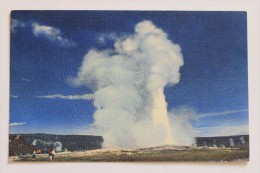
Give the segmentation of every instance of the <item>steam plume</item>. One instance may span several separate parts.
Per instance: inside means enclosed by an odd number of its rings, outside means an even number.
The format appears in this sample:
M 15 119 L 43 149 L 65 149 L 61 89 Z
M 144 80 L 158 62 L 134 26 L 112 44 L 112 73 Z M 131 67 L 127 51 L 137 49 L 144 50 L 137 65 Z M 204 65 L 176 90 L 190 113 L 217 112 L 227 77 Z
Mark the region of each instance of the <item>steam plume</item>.
M 244 137 L 245 136 L 241 136 L 240 138 L 241 144 L 245 144 L 246 143 Z
M 54 146 L 56 151 L 61 152 L 62 151 L 62 147 L 63 147 L 62 143 L 58 141 L 57 141 L 53 144 Z
M 127 37 L 121 38 L 117 38 L 114 44 L 114 49 L 110 49 L 101 51 L 93 49 L 88 52 L 85 56 L 76 78 L 70 81 L 75 85 L 84 85 L 90 88 L 94 94 L 94 105 L 96 108 L 94 115 L 94 126 L 100 130 L 104 140 L 104 147 L 136 148 L 141 147 L 146 147 L 170 144 L 182 144 L 191 145 L 193 141 L 193 136 L 187 132 L 189 140 L 179 140 L 183 134 L 179 131 L 181 128 L 172 127 L 180 120 L 175 118 L 170 119 L 167 110 L 167 104 L 165 100 L 164 89 L 165 85 L 172 86 L 179 83 L 180 77 L 179 69 L 184 64 L 180 46 L 174 43 L 167 38 L 167 34 L 149 21 L 142 21 L 135 26 L 135 33 Z M 181 112 L 172 111 L 170 116 L 176 116 Z M 182 120 L 180 122 L 186 125 L 189 129 L 190 125 Z M 177 140 L 176 136 L 180 137 Z
M 35 146 L 40 145 L 42 145 L 48 148 L 53 147 L 54 147 L 57 152 L 61 152 L 63 147 L 62 143 L 58 141 L 54 142 L 41 140 L 42 139 L 34 139 L 32 143 L 30 144 Z
M 235 143 L 232 137 L 231 139 L 230 137 L 229 142 L 230 147 L 234 147 L 235 145 Z

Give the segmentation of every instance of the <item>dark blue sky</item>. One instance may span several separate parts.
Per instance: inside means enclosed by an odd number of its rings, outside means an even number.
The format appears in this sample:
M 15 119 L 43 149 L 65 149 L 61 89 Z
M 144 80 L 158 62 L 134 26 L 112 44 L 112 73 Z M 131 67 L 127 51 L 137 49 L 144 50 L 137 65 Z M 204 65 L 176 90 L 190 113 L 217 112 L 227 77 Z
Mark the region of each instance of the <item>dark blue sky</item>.
M 69 77 L 76 76 L 85 54 L 92 48 L 103 50 L 113 46 L 113 35 L 122 35 L 133 34 L 136 23 L 146 20 L 150 20 L 167 34 L 169 39 L 180 45 L 184 59 L 184 65 L 181 69 L 181 82 L 173 87 L 166 87 L 165 92 L 169 110 L 181 106 L 187 106 L 196 111 L 198 115 L 208 115 L 193 122 L 194 127 L 198 130 L 198 135 L 212 135 L 205 132 L 211 127 L 226 129 L 233 127 L 238 134 L 245 133 L 244 127 L 248 125 L 248 99 L 247 54 L 247 17 L 245 12 L 174 12 L 102 11 L 14 11 L 11 15 L 12 20 L 11 45 L 11 76 L 10 99 L 10 124 L 17 123 L 10 126 L 10 133 L 32 133 L 36 132 L 53 133 L 82 133 L 93 121 L 93 114 L 95 110 L 92 101 L 82 100 L 46 99 L 37 97 L 57 94 L 66 95 L 81 95 L 92 92 L 87 88 L 70 86 L 67 81 Z M 34 25 L 53 27 L 60 32 L 56 33 L 56 41 L 42 32 L 38 35 L 33 32 Z M 105 42 L 101 42 L 100 38 L 105 35 Z M 213 131 L 214 135 L 219 133 Z M 60 35 L 60 40 L 57 39 Z

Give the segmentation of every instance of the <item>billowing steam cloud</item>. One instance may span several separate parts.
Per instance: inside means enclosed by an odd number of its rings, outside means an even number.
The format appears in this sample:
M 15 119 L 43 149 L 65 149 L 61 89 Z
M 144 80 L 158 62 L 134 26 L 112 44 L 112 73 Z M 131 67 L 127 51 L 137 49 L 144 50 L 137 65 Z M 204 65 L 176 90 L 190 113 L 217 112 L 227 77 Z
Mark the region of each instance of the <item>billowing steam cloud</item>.
M 188 139 L 181 136 L 188 134 L 180 132 L 185 129 L 172 126 L 178 124 L 178 118 L 168 118 L 167 105 L 163 90 L 166 85 L 173 86 L 179 82 L 180 78 L 179 69 L 184 64 L 180 46 L 174 43 L 167 38 L 167 34 L 149 21 L 144 21 L 139 23 L 135 27 L 135 33 L 127 37 L 115 39 L 114 49 L 99 51 L 94 49 L 89 51 L 85 56 L 76 78 L 70 81 L 75 85 L 84 85 L 90 88 L 94 94 L 94 105 L 97 109 L 94 115 L 94 125 L 101 133 L 104 139 L 104 147 L 134 148 L 173 144 L 191 145 L 193 141 L 193 135 L 189 133 Z M 192 127 L 185 121 L 181 119 L 180 123 L 185 124 L 188 130 Z M 173 117 L 182 112 L 171 111 L 170 116 Z

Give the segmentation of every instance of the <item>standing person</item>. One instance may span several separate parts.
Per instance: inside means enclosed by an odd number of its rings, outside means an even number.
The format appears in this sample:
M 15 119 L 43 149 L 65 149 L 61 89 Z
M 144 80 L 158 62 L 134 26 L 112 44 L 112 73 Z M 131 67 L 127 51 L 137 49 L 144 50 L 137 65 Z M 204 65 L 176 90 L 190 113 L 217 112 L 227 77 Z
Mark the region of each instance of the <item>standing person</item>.
M 54 160 L 55 151 L 56 150 L 52 149 L 52 160 Z
M 53 159 L 52 149 L 50 149 L 49 154 L 49 158 L 51 162 Z
M 33 159 L 37 158 L 36 157 L 36 151 L 34 149 L 32 156 Z

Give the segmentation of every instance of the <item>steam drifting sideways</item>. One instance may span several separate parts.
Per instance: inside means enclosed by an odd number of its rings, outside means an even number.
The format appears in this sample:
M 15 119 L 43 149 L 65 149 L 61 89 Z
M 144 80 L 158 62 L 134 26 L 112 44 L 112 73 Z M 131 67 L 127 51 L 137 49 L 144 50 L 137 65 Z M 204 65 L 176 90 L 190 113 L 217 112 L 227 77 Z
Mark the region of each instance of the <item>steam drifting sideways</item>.
M 101 51 L 93 49 L 88 52 L 85 56 L 76 78 L 71 79 L 72 84 L 77 86 L 84 85 L 90 88 L 94 94 L 94 105 L 96 108 L 94 115 L 94 125 L 102 135 L 104 139 L 103 147 L 130 148 L 135 148 L 174 144 L 183 145 L 192 145 L 194 139 L 190 128 L 180 127 L 185 124 L 191 127 L 187 119 L 173 118 L 174 116 L 179 117 L 182 111 L 172 111 L 168 113 L 167 108 L 167 104 L 165 100 L 164 89 L 165 85 L 172 86 L 180 82 L 180 67 L 184 64 L 180 46 L 168 39 L 166 33 L 157 27 L 150 21 L 142 21 L 135 26 L 135 33 L 126 37 L 117 38 L 114 44 L 114 48 Z M 184 130 L 188 128 L 188 133 Z M 186 121 L 184 122 L 176 122 L 178 121 Z

